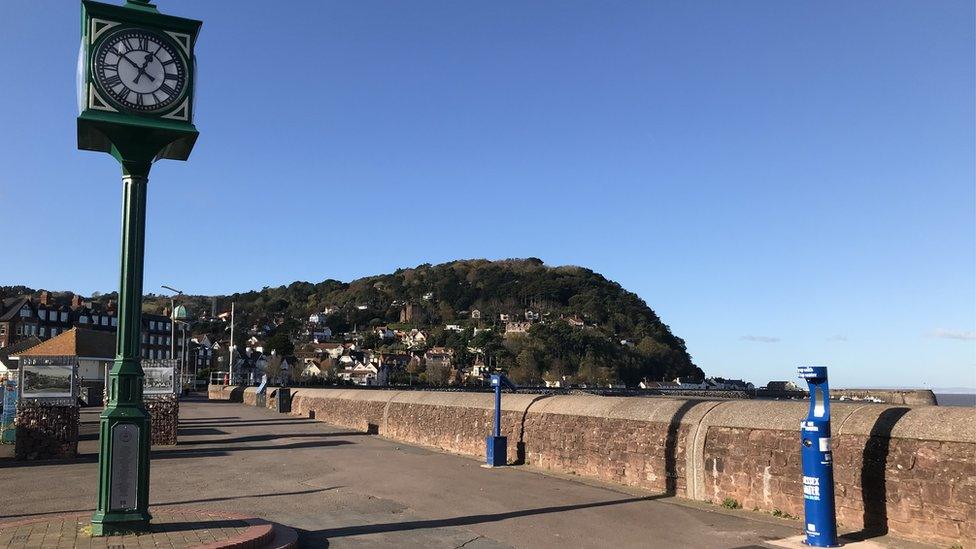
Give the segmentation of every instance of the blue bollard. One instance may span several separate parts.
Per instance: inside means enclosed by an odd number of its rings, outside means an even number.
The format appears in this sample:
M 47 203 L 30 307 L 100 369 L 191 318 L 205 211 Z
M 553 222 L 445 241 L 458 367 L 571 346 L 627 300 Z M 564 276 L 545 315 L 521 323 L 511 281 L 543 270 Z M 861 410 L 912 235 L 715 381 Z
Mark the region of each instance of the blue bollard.
M 803 478 L 803 491 L 805 503 L 806 544 L 816 547 L 838 547 L 835 509 L 829 399 L 829 393 L 826 367 L 798 367 L 798 376 L 808 382 L 810 394 L 810 406 L 807 418 L 801 422 L 801 451 Z
M 489 467 L 503 466 L 507 464 L 507 437 L 501 436 L 501 391 L 503 386 L 508 387 L 515 392 L 516 386 L 502 374 L 491 374 L 491 384 L 494 389 L 494 422 L 492 435 L 486 438 L 486 462 Z

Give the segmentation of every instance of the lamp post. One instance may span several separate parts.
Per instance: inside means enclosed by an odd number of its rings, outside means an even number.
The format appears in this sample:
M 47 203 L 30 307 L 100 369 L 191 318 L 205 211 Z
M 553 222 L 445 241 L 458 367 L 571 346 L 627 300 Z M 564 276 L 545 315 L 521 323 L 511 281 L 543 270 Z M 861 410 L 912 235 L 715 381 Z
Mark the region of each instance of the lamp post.
M 99 536 L 146 530 L 149 526 L 149 454 L 150 440 L 149 419 L 144 405 L 140 342 L 148 178 L 152 163 L 159 159 L 187 160 L 199 133 L 193 124 L 194 47 L 202 22 L 160 14 L 148 0 L 128 0 L 122 7 L 86 0 L 82 1 L 82 36 L 78 67 L 78 149 L 109 153 L 121 164 L 123 189 L 122 235 L 118 324 L 115 360 L 108 376 L 108 402 L 100 416 L 97 506 L 92 518 L 92 535 Z
M 170 358 L 172 359 L 176 357 L 175 348 L 175 331 L 177 314 L 175 307 L 175 297 L 184 295 L 182 291 L 163 284 L 161 287 L 176 293 L 170 297 L 171 301 L 170 313 L 171 335 L 171 347 Z

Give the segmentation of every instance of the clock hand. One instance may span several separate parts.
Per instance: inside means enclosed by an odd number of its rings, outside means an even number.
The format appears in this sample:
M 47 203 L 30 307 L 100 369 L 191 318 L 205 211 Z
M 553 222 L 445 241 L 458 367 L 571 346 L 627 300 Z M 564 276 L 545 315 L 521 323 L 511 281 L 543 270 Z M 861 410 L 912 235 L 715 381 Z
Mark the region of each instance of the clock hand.
M 151 82 L 155 82 L 155 78 L 148 74 L 145 69 L 151 61 L 153 59 L 154 55 L 150 53 L 145 55 L 145 60 L 141 67 L 136 67 L 139 72 L 133 83 L 138 85 L 140 77 L 144 75 L 149 78 Z M 136 65 L 130 61 L 134 66 Z
M 121 54 L 119 56 L 124 59 L 138 71 L 137 77 L 134 79 L 134 83 L 137 85 L 142 74 L 145 74 L 152 81 L 156 80 L 152 76 L 145 72 L 144 68 L 148 63 L 152 59 L 147 59 L 146 63 L 141 67 L 134 62 L 125 55 Z
M 130 64 L 137 69 L 139 69 L 138 65 L 134 62 L 130 60 L 127 56 L 123 54 L 119 54 L 120 57 L 125 60 Z

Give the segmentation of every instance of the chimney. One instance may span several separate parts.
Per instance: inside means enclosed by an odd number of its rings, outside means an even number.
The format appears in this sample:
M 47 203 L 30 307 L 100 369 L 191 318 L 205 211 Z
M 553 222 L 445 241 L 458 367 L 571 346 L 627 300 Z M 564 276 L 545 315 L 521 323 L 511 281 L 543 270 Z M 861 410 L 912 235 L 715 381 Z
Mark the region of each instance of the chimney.
M 41 290 L 39 297 L 39 304 L 46 306 L 50 305 L 50 293 L 45 290 Z
M 82 304 L 82 299 L 79 295 L 73 294 L 72 296 L 71 303 L 71 307 L 72 309 L 76 309 L 81 308 Z

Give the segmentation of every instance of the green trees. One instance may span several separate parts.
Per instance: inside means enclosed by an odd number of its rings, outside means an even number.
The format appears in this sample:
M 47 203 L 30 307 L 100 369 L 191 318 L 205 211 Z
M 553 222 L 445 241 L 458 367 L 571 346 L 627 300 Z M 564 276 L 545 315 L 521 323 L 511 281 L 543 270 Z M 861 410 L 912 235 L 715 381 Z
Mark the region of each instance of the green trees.
M 290 337 L 283 331 L 278 331 L 269 338 L 265 344 L 265 348 L 267 352 L 275 351 L 275 354 L 286 357 L 291 356 L 294 352 L 295 347 Z
M 564 376 L 593 383 L 623 382 L 634 385 L 646 377 L 653 380 L 672 379 L 677 376 L 702 377 L 702 372 L 694 365 L 682 339 L 674 335 L 640 297 L 591 270 L 576 266 L 548 267 L 540 259 L 466 260 L 399 270 L 391 274 L 367 277 L 347 283 L 331 280 L 316 283 L 300 282 L 217 298 L 219 311 L 229 309 L 230 300 L 236 302 L 238 332 L 234 334 L 246 339 L 249 326 L 273 325 L 273 321 L 284 319 L 265 346 L 287 356 L 295 352 L 290 337 L 297 337 L 310 313 L 331 310 L 324 322 L 336 334 L 377 325 L 399 323 L 401 310 L 409 303 L 416 317 L 399 328 L 420 328 L 428 334 L 427 346 L 446 346 L 454 351 L 454 365 L 471 365 L 480 354 L 487 364 L 510 369 L 511 376 L 534 382 L 545 379 L 554 381 Z M 499 321 L 499 313 L 512 315 L 512 320 L 520 320 L 527 309 L 542 315 L 525 336 L 503 337 L 506 323 Z M 200 323 L 194 333 L 211 333 L 216 340 L 226 338 L 226 322 Z M 210 311 L 209 296 L 184 296 L 184 302 L 192 312 Z M 147 307 L 168 306 L 168 297 L 150 296 L 145 299 Z M 372 335 L 366 335 L 365 348 L 385 344 Z M 457 312 L 479 310 L 482 318 L 473 320 Z M 458 324 L 467 329 L 461 332 L 445 330 L 445 324 Z M 0 292 L 11 293 L 19 288 L 0 288 Z M 423 372 L 415 368 L 414 380 Z M 443 377 L 441 372 L 433 372 L 433 377 Z M 623 345 L 622 339 L 636 344 Z

